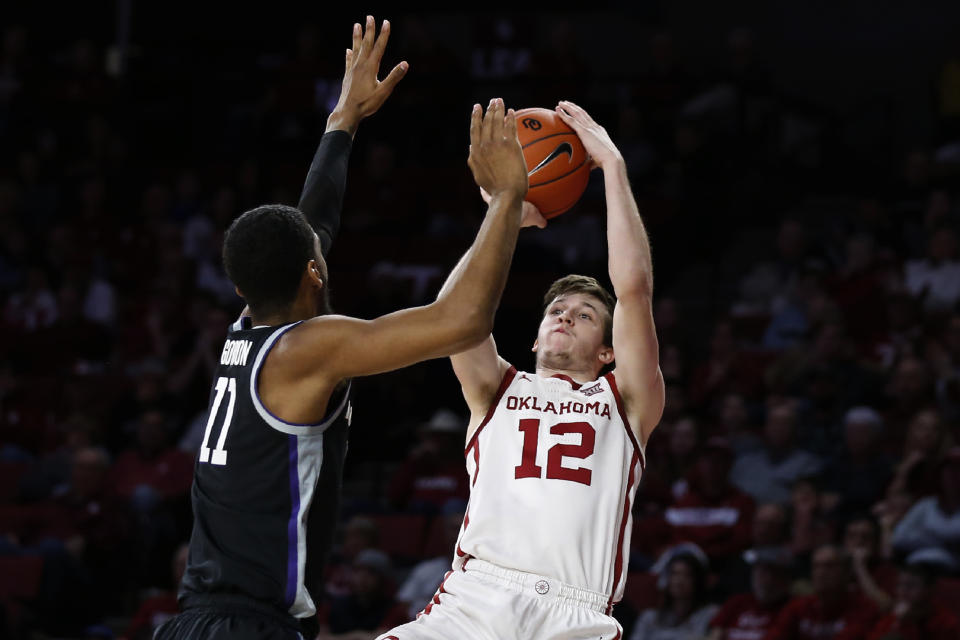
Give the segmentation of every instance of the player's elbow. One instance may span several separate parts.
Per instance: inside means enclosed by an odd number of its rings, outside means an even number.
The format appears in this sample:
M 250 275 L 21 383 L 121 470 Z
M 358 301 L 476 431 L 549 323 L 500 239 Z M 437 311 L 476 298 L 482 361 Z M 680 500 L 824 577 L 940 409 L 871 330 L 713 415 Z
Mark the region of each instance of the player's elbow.
M 483 340 L 492 333 L 494 321 L 493 316 L 488 310 L 479 305 L 470 309 L 463 320 L 463 340 L 473 346 Z
M 458 351 L 467 348 L 471 348 L 489 336 L 493 328 L 493 315 L 480 304 L 456 305 L 441 303 L 435 329 L 449 336 L 449 340 Z

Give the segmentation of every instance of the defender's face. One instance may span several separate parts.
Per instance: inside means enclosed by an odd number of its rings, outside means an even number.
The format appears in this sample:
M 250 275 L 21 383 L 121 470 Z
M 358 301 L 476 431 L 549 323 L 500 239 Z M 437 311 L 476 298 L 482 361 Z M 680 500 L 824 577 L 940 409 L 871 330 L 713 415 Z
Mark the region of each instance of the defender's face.
M 608 312 L 600 300 L 588 294 L 578 293 L 559 295 L 547 308 L 541 322 L 535 347 L 538 361 L 552 368 L 573 368 L 592 367 L 598 370 L 612 359 L 612 349 L 603 345 L 604 323 Z M 609 351 L 609 357 L 601 355 Z

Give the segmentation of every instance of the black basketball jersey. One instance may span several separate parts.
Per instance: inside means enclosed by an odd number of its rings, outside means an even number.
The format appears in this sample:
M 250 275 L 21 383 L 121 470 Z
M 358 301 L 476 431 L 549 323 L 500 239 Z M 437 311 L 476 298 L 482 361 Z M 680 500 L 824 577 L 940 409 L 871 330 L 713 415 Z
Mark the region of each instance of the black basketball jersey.
M 278 419 L 260 401 L 257 384 L 260 368 L 273 345 L 286 332 L 299 324 L 250 328 L 249 318 L 243 318 L 233 325 L 223 348 L 210 397 L 208 421 L 195 465 L 192 498 L 194 520 L 187 567 L 179 596 L 183 607 L 215 595 L 247 596 L 300 619 L 313 615 L 325 557 L 331 543 L 337 512 L 351 411 L 349 383 L 332 395 L 325 420 L 317 424 L 291 424 Z

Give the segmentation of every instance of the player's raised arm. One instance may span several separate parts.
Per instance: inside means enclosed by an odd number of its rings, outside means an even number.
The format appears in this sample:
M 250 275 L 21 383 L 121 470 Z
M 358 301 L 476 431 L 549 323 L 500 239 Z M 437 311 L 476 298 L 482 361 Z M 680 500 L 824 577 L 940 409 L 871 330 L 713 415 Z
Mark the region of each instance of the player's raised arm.
M 451 356 L 451 363 L 462 389 L 465 400 L 474 416 L 485 414 L 510 364 L 499 356 L 494 338 L 491 334 L 476 346 Z M 524 200 L 521 228 L 533 226 L 544 228 L 547 222 L 535 205 Z M 438 295 L 442 297 L 456 279 L 466 260 L 466 254 L 451 272 Z M 485 190 L 481 189 L 481 197 L 489 204 L 491 197 Z
M 615 374 L 632 426 L 644 443 L 660 420 L 664 403 L 664 382 L 659 366 L 658 345 L 652 310 L 653 281 L 651 252 L 647 234 L 631 191 L 623 158 L 603 127 L 599 125 L 581 108 L 571 102 L 561 101 L 557 107 L 559 116 L 576 131 L 593 161 L 604 173 L 607 213 L 608 263 L 609 274 L 617 300 L 613 320 L 613 343 L 616 366 Z
M 426 359 L 447 356 L 472 346 L 489 335 L 511 261 L 521 220 L 521 204 L 527 189 L 526 169 L 516 133 L 516 121 L 512 110 L 506 113 L 501 99 L 491 101 L 484 115 L 479 105 L 475 105 L 471 118 L 469 164 L 477 184 L 491 194 L 490 205 L 474 243 L 436 301 L 426 306 L 403 310 L 369 321 L 336 316 L 322 316 L 307 321 L 302 329 L 289 332 L 287 365 L 291 367 L 291 375 L 322 376 L 329 385 L 348 377 L 372 374 L 400 368 Z
M 353 138 L 360 121 L 376 112 L 384 102 L 407 71 L 409 65 L 404 61 L 396 65 L 382 82 L 378 80 L 379 68 L 390 33 L 390 22 L 384 19 L 379 35 L 375 37 L 375 22 L 372 16 L 367 16 L 365 27 L 354 23 L 352 35 L 352 47 L 346 50 L 344 76 L 339 100 L 327 120 L 326 131 L 319 145 L 308 173 L 298 205 L 319 237 L 323 256 L 327 256 L 338 231 L 346 183 L 347 167 Z

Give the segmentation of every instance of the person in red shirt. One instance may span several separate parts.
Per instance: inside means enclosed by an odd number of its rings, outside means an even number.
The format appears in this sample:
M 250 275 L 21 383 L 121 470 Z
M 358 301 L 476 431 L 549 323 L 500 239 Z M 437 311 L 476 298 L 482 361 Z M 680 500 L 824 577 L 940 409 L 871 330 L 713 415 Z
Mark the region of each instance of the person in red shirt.
M 751 592 L 735 595 L 726 601 L 711 622 L 709 640 L 763 640 L 778 614 L 788 602 L 791 584 L 792 554 L 787 547 L 767 547 L 748 550 L 743 557 L 752 567 L 751 576 Z
M 960 637 L 960 621 L 949 609 L 934 601 L 936 570 L 933 566 L 922 563 L 909 563 L 902 568 L 898 579 L 896 604 L 893 611 L 879 620 L 867 637 L 868 640 L 955 640 Z
M 392 478 L 388 492 L 388 502 L 396 510 L 429 514 L 438 514 L 449 499 L 466 500 L 469 496 L 468 476 L 463 472 L 463 446 L 466 422 L 450 410 L 440 408 L 421 429 L 419 443 L 409 451 L 407 458 Z
M 146 409 L 138 419 L 135 445 L 120 454 L 115 463 L 113 471 L 113 487 L 117 494 L 132 502 L 132 506 L 138 510 L 148 509 L 153 506 L 151 498 L 168 499 L 187 496 L 191 485 L 193 461 L 190 455 L 168 444 L 168 428 L 166 415 L 160 409 Z
M 778 615 L 774 623 L 765 636 L 765 640 L 861 640 L 876 620 L 876 611 L 870 601 L 858 594 L 849 590 L 851 579 L 851 560 L 846 551 L 836 545 L 824 545 L 814 551 L 812 559 L 812 575 L 813 593 L 808 596 L 793 598 Z
M 754 500 L 731 485 L 728 479 L 733 456 L 732 451 L 724 438 L 712 437 L 706 441 L 691 478 L 689 490 L 665 511 L 664 517 L 671 530 L 671 543 L 691 542 L 703 549 L 715 564 L 718 571 L 722 571 L 727 561 L 734 559 L 750 545 L 754 510 Z

